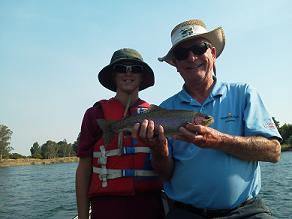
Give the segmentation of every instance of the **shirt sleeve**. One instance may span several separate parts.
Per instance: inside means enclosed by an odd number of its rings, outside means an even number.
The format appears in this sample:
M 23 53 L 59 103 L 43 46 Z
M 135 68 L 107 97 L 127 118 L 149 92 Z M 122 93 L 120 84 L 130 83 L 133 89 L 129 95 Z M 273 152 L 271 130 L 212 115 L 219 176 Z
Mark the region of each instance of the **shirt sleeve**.
M 282 139 L 272 118 L 268 112 L 259 94 L 250 86 L 248 86 L 246 90 L 246 104 L 244 112 L 245 128 L 245 136 L 252 136 L 257 135 L 269 138 L 276 138 L 281 141 Z
M 103 118 L 103 113 L 101 108 L 99 104 L 88 109 L 87 110 L 84 115 L 81 127 L 80 135 L 79 138 L 77 156 L 80 157 L 90 157 L 92 156 L 93 148 L 94 145 L 97 141 L 102 135 L 102 131 L 101 130 L 97 124 L 97 119 L 99 119 Z

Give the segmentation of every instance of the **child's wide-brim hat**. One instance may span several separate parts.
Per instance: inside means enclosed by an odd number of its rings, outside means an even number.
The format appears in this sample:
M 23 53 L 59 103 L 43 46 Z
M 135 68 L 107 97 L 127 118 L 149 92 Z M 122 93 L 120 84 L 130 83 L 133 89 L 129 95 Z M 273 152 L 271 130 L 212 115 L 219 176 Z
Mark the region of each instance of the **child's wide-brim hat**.
M 172 31 L 171 34 L 171 38 L 172 46 L 171 48 L 165 56 L 157 59 L 162 62 L 164 61 L 172 65 L 174 65 L 173 60 L 173 52 L 174 48 L 178 46 L 181 43 L 190 40 L 198 38 L 203 38 L 210 42 L 216 49 L 216 57 L 219 57 L 223 50 L 225 45 L 225 37 L 224 32 L 222 27 L 219 27 L 211 31 L 207 31 L 206 25 L 205 25 L 203 21 L 196 19 L 192 19 L 194 20 L 189 20 L 181 23 L 176 26 Z
M 143 78 L 141 83 L 139 87 L 139 91 L 140 91 L 154 85 L 154 80 L 155 82 L 153 70 L 151 68 L 148 64 L 144 62 L 142 56 L 136 50 L 128 48 L 124 48 L 114 52 L 111 59 L 110 64 L 106 66 L 99 72 L 98 77 L 100 83 L 106 88 L 112 91 L 116 92 L 116 83 L 115 83 L 113 67 L 115 64 L 127 62 L 134 64 L 142 65 L 144 70 L 143 69 L 142 75 L 143 73 Z

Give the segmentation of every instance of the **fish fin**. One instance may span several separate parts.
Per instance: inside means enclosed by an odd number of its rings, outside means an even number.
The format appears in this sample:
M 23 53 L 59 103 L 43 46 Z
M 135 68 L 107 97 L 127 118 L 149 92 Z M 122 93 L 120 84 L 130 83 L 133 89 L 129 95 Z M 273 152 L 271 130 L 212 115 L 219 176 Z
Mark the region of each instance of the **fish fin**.
M 154 104 L 151 104 L 149 107 L 147 112 L 159 111 L 164 110 L 166 110 Z
M 97 122 L 103 133 L 102 135 L 103 135 L 104 144 L 107 145 L 110 143 L 113 138 L 115 134 L 111 127 L 111 125 L 113 122 L 114 121 L 109 121 L 102 119 L 98 119 Z

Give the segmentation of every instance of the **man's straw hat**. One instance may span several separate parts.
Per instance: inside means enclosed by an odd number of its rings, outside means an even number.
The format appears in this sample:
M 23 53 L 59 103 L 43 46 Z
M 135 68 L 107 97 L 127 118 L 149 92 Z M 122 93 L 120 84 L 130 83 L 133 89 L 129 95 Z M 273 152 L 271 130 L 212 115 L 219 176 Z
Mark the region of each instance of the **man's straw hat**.
M 204 38 L 212 44 L 216 49 L 217 58 L 222 52 L 224 48 L 225 44 L 225 37 L 224 32 L 222 27 L 219 27 L 211 31 L 207 31 L 207 28 L 203 21 L 197 19 L 193 19 L 181 23 L 176 26 L 172 31 L 171 34 L 171 38 L 172 46 L 171 48 L 165 56 L 157 59 L 162 62 L 164 61 L 172 65 L 174 65 L 173 60 L 173 51 L 176 46 L 183 42 L 194 39 L 199 38 Z

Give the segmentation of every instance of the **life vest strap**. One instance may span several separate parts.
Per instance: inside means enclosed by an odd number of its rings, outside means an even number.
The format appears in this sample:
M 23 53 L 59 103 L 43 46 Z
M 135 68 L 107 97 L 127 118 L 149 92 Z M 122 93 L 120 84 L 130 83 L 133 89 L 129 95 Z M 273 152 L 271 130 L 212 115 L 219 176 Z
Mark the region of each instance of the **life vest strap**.
M 139 153 L 150 153 L 151 151 L 152 150 L 148 147 L 128 147 L 124 146 L 121 148 L 117 149 L 107 150 L 105 151 L 105 155 L 106 157 L 115 156 L 127 155 Z M 103 157 L 103 152 L 93 152 L 93 156 L 94 158 L 98 158 Z
M 134 177 L 138 176 L 149 177 L 158 176 L 158 174 L 151 170 L 144 170 L 126 169 L 107 169 L 103 167 L 101 168 L 93 167 L 93 173 L 94 173 L 98 174 L 103 183 L 103 187 L 106 187 L 107 185 L 106 181 L 109 179 L 114 179 L 122 177 Z
M 147 177 L 151 176 L 158 176 L 158 174 L 151 170 L 144 170 L 126 169 L 110 169 L 93 167 L 93 172 L 98 174 L 101 175 L 107 175 L 107 179 L 113 179 L 121 177 L 128 177 L 143 176 Z

